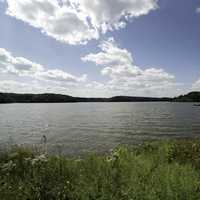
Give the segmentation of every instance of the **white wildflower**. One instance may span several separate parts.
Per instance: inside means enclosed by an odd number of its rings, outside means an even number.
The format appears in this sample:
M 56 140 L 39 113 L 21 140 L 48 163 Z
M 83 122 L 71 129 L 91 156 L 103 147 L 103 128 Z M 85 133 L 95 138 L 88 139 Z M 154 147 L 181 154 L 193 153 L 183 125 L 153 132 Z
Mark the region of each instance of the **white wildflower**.
M 32 165 L 34 165 L 38 163 L 42 163 L 47 162 L 47 159 L 45 154 L 41 154 L 43 155 L 40 155 L 32 160 Z
M 10 161 L 9 162 L 4 164 L 4 165 L 1 166 L 3 172 L 4 171 L 9 171 L 15 168 L 16 166 L 16 165 L 12 160 Z

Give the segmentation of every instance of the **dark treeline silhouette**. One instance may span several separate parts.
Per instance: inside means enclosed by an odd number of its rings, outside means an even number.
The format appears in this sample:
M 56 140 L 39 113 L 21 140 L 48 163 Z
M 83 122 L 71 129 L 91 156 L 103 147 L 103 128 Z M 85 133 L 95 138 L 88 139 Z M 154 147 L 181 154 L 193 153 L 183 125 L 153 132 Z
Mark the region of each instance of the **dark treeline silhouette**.
M 169 102 L 173 101 L 180 102 L 200 102 L 200 92 L 191 92 L 191 93 L 174 98 L 165 98 L 145 97 L 141 97 L 121 96 L 117 96 L 109 98 L 93 98 L 75 97 L 67 95 L 55 94 L 45 93 L 47 94 L 26 94 L 6 93 L 0 93 L 0 103 L 66 103 L 87 102 L 157 102 L 162 101 Z
M 182 95 L 178 97 L 174 98 L 174 101 L 183 102 L 200 102 L 200 92 L 191 92 L 185 95 Z

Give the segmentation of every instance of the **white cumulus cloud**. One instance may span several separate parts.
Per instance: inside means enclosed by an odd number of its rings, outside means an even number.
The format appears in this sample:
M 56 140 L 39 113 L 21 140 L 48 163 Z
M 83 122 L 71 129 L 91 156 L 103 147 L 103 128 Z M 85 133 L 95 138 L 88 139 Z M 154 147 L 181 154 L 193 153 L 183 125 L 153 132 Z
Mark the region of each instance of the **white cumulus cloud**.
M 87 75 L 83 75 L 79 77 L 72 75 L 71 74 L 59 69 L 53 69 L 49 70 L 48 67 L 45 67 L 40 64 L 35 63 L 25 58 L 21 57 L 17 57 L 13 56 L 10 52 L 4 49 L 0 48 L 0 72 L 6 74 L 14 75 L 20 77 L 30 77 L 37 80 L 52 81 L 59 83 L 66 84 L 72 84 L 81 82 L 85 82 L 87 78 Z
M 197 90 L 200 91 L 200 79 L 198 80 L 194 83 L 193 82 L 192 88 L 193 90 Z
M 199 7 L 197 8 L 196 9 L 196 13 L 198 13 L 199 15 L 200 11 L 200 7 Z
M 175 89 L 178 84 L 176 83 L 174 75 L 167 72 L 161 68 L 150 67 L 145 69 L 134 64 L 134 60 L 131 54 L 128 50 L 120 48 L 113 38 L 109 38 L 107 41 L 103 41 L 99 46 L 101 50 L 99 53 L 93 53 L 89 54 L 81 59 L 85 62 L 89 62 L 87 61 L 93 62 L 97 65 L 102 66 L 101 74 L 109 77 L 109 81 L 104 86 L 104 88 L 108 88 L 111 90 L 117 90 L 122 92 L 126 91 L 133 95 L 134 94 L 145 94 L 145 92 L 149 92 L 153 95 L 161 96 L 163 94 L 171 94 L 170 90 L 177 92 Z
M 4 49 L 0 48 L 0 68 L 1 72 L 13 74 L 20 76 L 33 76 L 40 72 L 44 71 L 44 67 L 41 65 L 30 61 L 22 57 L 13 57 L 11 53 Z
M 59 0 L 7 0 L 7 14 L 18 19 L 23 21 L 36 28 L 40 29 L 43 33 L 52 37 L 59 41 L 69 44 L 83 44 L 87 43 L 90 39 L 98 39 L 101 33 L 118 29 L 125 27 L 127 23 L 133 18 L 148 14 L 149 12 L 158 8 L 157 1 L 159 0 Z

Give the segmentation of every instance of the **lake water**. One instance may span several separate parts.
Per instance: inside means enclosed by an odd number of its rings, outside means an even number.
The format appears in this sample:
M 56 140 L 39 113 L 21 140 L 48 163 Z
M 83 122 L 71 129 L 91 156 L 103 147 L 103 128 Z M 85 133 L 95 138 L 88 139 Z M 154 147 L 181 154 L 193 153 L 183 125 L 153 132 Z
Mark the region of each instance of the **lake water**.
M 42 135 L 46 135 L 48 147 L 49 151 L 56 151 L 60 149 L 67 154 L 76 154 L 94 151 L 99 152 L 103 152 L 113 148 L 119 144 L 132 144 L 140 142 L 144 140 L 151 139 L 179 137 L 194 137 L 200 135 L 200 107 L 196 107 L 189 103 L 160 103 L 157 102 L 153 103 L 95 103 L 49 104 L 0 104 L 0 146 L 4 145 L 8 143 L 25 144 L 39 144 L 41 140 Z

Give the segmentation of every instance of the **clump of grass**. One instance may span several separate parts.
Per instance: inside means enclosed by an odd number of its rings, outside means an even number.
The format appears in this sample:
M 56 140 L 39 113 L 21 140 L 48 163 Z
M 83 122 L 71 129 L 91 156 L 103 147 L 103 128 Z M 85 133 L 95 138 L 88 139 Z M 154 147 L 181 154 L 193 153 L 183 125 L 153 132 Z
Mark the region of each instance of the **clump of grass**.
M 44 200 L 110 200 L 171 200 L 176 199 L 187 200 L 200 199 L 200 140 L 182 140 L 180 141 L 156 142 L 142 145 L 134 148 L 120 147 L 116 149 L 109 155 L 90 155 L 80 159 L 70 159 L 60 156 L 48 156 L 44 154 L 35 153 L 28 149 L 24 148 L 16 148 L 5 154 L 0 156 L 0 199 L 7 200 L 35 200 L 39 199 Z

